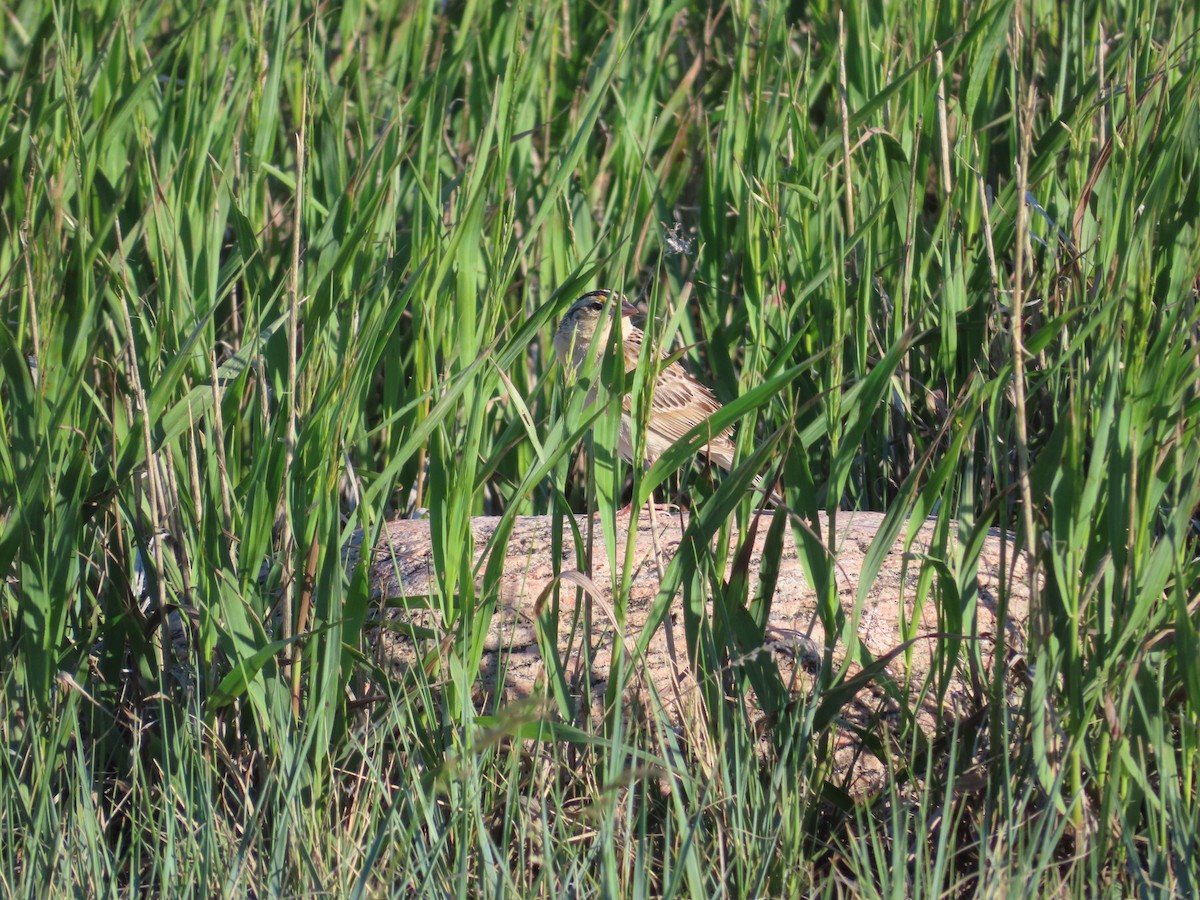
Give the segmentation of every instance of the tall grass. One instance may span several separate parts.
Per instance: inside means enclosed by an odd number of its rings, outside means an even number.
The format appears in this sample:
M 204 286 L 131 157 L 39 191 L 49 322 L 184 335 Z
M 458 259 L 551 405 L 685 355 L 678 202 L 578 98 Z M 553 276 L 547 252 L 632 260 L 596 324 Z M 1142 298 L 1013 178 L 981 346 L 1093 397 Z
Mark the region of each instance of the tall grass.
M 0 421 L 1 879 L 5 893 L 292 893 L 883 894 L 1195 892 L 1200 801 L 1198 310 L 1200 283 L 1200 53 L 1197 11 L 1138 0 L 908 4 L 452 4 L 380 2 L 317 5 L 16 2 L 0 28 Z M 622 705 L 652 629 L 615 654 L 609 715 L 595 722 L 571 692 L 554 644 L 557 596 L 539 621 L 548 671 L 545 704 L 488 709 L 474 691 L 500 583 L 497 565 L 477 572 L 471 517 L 504 514 L 491 549 L 503 550 L 515 516 L 594 508 L 603 524 L 593 549 L 614 563 L 613 614 L 623 621 L 632 549 L 612 526 L 633 478 L 632 500 L 689 486 L 693 516 L 655 605 L 652 626 L 680 602 L 703 712 L 680 726 L 657 708 Z M 725 403 L 745 463 L 714 487 L 688 465 L 697 439 L 634 473 L 613 454 L 622 387 L 643 398 L 651 355 L 629 376 L 600 369 L 606 402 L 585 410 L 583 387 L 564 387 L 549 344 L 555 320 L 581 291 L 615 286 L 645 302 L 653 342 L 677 348 Z M 857 639 L 857 611 L 838 602 L 835 530 L 816 511 L 887 511 L 863 575 L 860 603 L 890 544 L 934 515 L 936 544 L 921 549 L 915 602 L 937 608 L 942 634 L 930 690 L 944 692 L 951 672 L 981 671 L 972 728 L 923 736 L 905 694 Z M 740 553 L 754 508 L 753 476 L 777 470 L 828 641 L 815 690 L 795 698 L 762 645 L 774 585 L 750 583 Z M 396 673 L 376 663 L 368 552 L 347 570 L 346 549 L 375 546 L 386 519 L 428 509 L 436 582 L 425 599 L 439 626 L 419 646 L 424 665 Z M 902 704 L 897 725 L 859 737 L 888 763 L 883 793 L 856 804 L 831 764 L 842 707 L 872 682 Z M 990 528 L 1010 531 L 1036 572 L 1029 622 L 980 635 L 979 604 L 1007 611 L 1008 596 L 980 597 L 975 573 Z M 778 553 L 787 523 L 777 515 L 767 542 Z

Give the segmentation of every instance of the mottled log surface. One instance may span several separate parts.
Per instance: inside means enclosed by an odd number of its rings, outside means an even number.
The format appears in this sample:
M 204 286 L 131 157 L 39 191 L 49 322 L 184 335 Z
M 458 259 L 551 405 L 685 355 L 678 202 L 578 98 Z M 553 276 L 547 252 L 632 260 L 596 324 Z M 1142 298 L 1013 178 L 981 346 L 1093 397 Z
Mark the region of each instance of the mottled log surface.
M 975 686 L 990 675 L 1001 582 L 1008 584 L 1007 648 L 1023 648 L 1029 594 L 1026 562 L 1007 548 L 1007 573 L 1000 570 L 1002 540 L 998 531 L 988 535 L 980 558 L 974 628 L 964 623 L 964 633 L 974 633 L 985 668 L 981 676 L 973 677 L 964 651 L 940 698 L 929 672 L 940 630 L 934 596 L 915 614 L 922 557 L 931 550 L 932 520 L 922 527 L 905 562 L 902 535 L 891 549 L 859 609 L 856 634 L 876 659 L 903 645 L 902 621 L 911 622 L 909 636 L 918 638 L 888 665 L 889 674 L 908 692 L 921 729 L 932 737 L 940 722 L 967 722 L 980 711 L 981 695 Z M 544 696 L 545 668 L 537 642 L 535 606 L 554 580 L 550 517 L 518 518 L 506 550 L 500 599 L 487 640 L 480 691 L 486 704 L 500 706 L 520 698 Z M 586 580 L 595 592 L 576 589 L 585 579 L 571 573 L 560 583 L 558 648 L 582 709 L 599 716 L 610 667 L 615 619 L 609 594 L 610 574 L 599 525 L 592 538 L 594 562 Z M 766 645 L 799 695 L 808 692 L 825 643 L 814 592 L 806 580 L 789 527 L 769 621 L 777 637 Z M 679 598 L 650 642 L 645 659 L 634 661 L 633 689 L 643 705 L 662 706 L 674 721 L 696 721 L 700 696 L 688 665 L 681 602 Z M 388 523 L 387 546 L 378 548 L 374 570 L 375 589 L 382 598 L 420 597 L 436 594 L 428 520 L 401 520 Z M 632 586 L 625 624 L 626 647 L 637 641 L 659 589 L 659 565 L 664 569 L 678 548 L 687 514 L 657 513 L 660 565 L 647 512 L 638 517 Z M 844 613 L 853 616 L 861 567 L 884 517 L 878 513 L 838 512 L 835 578 Z M 876 683 L 865 688 L 843 711 L 844 722 L 884 733 L 899 713 L 895 703 Z M 852 772 L 847 780 L 855 794 L 868 793 L 881 782 L 882 770 L 846 729 L 837 755 Z M 411 639 L 392 629 L 382 630 L 378 649 L 386 663 L 400 670 L 415 663 L 418 648 Z M 419 650 L 427 654 L 442 632 L 438 614 L 405 611 L 395 615 L 432 635 Z M 477 561 L 500 520 L 480 517 L 473 522 Z M 570 528 L 565 526 L 560 570 L 566 574 L 580 571 Z M 771 513 L 759 525 L 751 566 L 751 592 L 755 585 Z M 617 518 L 621 550 L 630 526 L 628 515 Z M 578 528 L 587 540 L 588 520 L 578 517 Z M 839 641 L 833 661 L 840 666 L 843 644 Z M 828 520 L 821 515 L 821 534 L 828 534 Z M 586 634 L 580 622 L 591 620 Z

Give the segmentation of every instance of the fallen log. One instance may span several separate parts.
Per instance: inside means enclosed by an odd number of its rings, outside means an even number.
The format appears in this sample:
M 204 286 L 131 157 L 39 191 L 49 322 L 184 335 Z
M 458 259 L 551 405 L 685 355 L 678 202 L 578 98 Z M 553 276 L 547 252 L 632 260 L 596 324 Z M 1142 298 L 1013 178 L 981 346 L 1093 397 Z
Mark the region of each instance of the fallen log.
M 1028 570 L 1025 558 L 1006 547 L 1007 572 L 1000 569 L 1003 535 L 994 529 L 985 539 L 975 578 L 977 593 L 962 627 L 964 643 L 976 642 L 979 653 L 959 652 L 954 670 L 931 678 L 938 642 L 948 640 L 935 598 L 918 599 L 918 582 L 923 559 L 931 550 L 935 527 L 932 520 L 922 526 L 908 554 L 901 536 L 890 549 L 852 621 L 859 640 L 874 660 L 895 653 L 886 668 L 892 680 L 890 692 L 880 683 L 866 686 L 842 712 L 848 729 L 844 752 L 857 760 L 860 748 L 852 727 L 874 728 L 901 713 L 895 701 L 896 684 L 909 694 L 919 727 L 932 738 L 946 723 L 978 715 L 990 674 L 997 630 L 1004 627 L 1007 649 L 1022 648 L 1028 611 Z M 494 709 L 521 698 L 544 696 L 546 668 L 537 637 L 537 603 L 550 597 L 557 567 L 560 575 L 557 647 L 584 715 L 600 716 L 612 663 L 613 633 L 618 626 L 610 595 L 611 577 L 599 524 L 594 532 L 591 571 L 580 571 L 570 527 L 565 527 L 560 560 L 551 558 L 551 517 L 518 517 L 506 547 L 498 603 L 486 638 L 478 701 Z M 775 653 L 783 675 L 799 694 L 809 690 L 827 646 L 816 600 L 788 528 L 763 650 Z M 676 721 L 694 721 L 699 694 L 686 658 L 683 616 L 677 602 L 649 643 L 644 659 L 633 661 L 635 687 L 651 688 L 649 702 L 660 705 Z M 437 594 L 429 520 L 393 520 L 373 563 L 373 589 L 381 599 L 428 597 Z M 633 572 L 624 626 L 625 645 L 628 650 L 644 627 L 660 585 L 659 574 L 674 555 L 687 524 L 687 514 L 658 512 L 656 532 L 644 511 L 637 517 Z M 836 516 L 836 585 L 844 613 L 854 617 L 860 569 L 884 519 L 880 513 L 842 511 Z M 402 670 L 419 662 L 445 634 L 437 611 L 407 609 L 394 615 L 392 628 L 381 629 L 378 651 L 387 664 Z M 500 520 L 480 517 L 472 522 L 476 558 L 479 562 Z M 758 527 L 749 576 L 753 593 L 770 518 L 769 512 Z M 856 793 L 868 790 L 879 775 L 862 766 L 855 774 Z M 631 519 L 627 513 L 617 518 L 621 559 Z M 1002 587 L 1008 592 L 1007 620 L 998 624 L 996 617 Z M 838 668 L 844 662 L 845 644 L 833 641 L 831 659 Z M 575 521 L 586 541 L 589 521 L 581 516 Z M 818 526 L 827 535 L 828 520 L 823 514 Z

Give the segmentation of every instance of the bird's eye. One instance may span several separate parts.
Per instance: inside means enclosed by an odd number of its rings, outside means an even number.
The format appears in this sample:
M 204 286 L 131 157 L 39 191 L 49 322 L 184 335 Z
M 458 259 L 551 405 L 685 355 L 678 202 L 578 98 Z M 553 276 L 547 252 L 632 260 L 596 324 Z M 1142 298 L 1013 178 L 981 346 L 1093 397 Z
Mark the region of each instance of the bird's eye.
M 593 301 L 590 305 L 590 309 L 598 312 L 603 309 L 603 303 L 599 301 Z

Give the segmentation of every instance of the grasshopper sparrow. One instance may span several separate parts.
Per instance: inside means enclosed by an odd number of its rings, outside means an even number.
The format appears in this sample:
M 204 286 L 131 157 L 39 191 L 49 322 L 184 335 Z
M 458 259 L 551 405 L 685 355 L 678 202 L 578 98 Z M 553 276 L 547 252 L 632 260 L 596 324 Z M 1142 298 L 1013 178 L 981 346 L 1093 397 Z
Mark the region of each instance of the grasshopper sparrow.
M 597 355 L 604 352 L 608 344 L 613 315 L 617 314 L 620 324 L 626 372 L 635 370 L 644 337 L 643 331 L 633 326 L 628 318 L 638 311 L 624 298 L 607 289 L 586 293 L 578 299 L 563 317 L 554 337 L 555 350 L 564 367 L 571 375 L 578 376 L 591 345 L 598 341 Z M 722 407 L 710 390 L 692 376 L 676 361 L 659 369 L 654 385 L 650 415 L 645 439 L 646 463 L 650 465 L 684 434 L 716 413 Z M 726 429 L 710 437 L 703 451 L 710 460 L 726 470 L 732 469 L 735 452 L 730 429 Z M 623 413 L 618 445 L 619 454 L 628 462 L 633 463 L 633 445 L 631 431 L 631 398 L 627 393 L 623 399 Z M 611 297 L 613 301 L 607 316 L 604 309 Z M 587 402 L 594 400 L 594 387 Z

